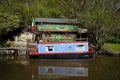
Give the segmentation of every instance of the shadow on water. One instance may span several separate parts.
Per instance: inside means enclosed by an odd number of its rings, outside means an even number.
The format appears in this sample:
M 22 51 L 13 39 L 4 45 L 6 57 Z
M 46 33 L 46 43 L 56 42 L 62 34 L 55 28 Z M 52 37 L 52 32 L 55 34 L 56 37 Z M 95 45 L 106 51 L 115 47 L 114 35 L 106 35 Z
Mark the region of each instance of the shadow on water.
M 120 80 L 120 76 L 119 78 L 120 72 L 120 59 L 119 57 L 103 56 L 95 56 L 95 58 L 91 59 L 53 59 L 55 60 L 50 59 L 30 60 L 24 56 L 0 56 L 0 80 Z

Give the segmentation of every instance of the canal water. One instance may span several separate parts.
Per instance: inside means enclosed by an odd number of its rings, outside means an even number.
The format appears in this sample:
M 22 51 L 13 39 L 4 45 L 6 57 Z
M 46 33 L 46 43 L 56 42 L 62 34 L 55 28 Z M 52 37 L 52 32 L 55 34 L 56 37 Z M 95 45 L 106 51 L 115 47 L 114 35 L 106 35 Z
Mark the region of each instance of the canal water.
M 120 80 L 120 57 L 104 56 L 95 56 L 95 58 L 91 59 L 61 59 L 57 60 L 57 59 L 52 60 L 48 60 L 44 59 L 40 60 L 36 59 L 37 60 L 30 60 L 25 56 L 0 56 L 0 80 Z

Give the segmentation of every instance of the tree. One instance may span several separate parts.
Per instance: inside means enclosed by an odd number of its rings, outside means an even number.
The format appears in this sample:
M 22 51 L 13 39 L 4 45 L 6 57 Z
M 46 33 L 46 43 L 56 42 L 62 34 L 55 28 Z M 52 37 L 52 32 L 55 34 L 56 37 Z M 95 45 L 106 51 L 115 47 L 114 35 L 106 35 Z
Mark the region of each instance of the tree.
M 30 7 L 29 5 L 30 9 L 30 13 L 32 17 L 38 17 L 51 18 L 52 17 L 53 18 L 57 18 L 61 16 L 59 16 L 60 14 L 59 5 L 58 4 L 59 0 L 36 0 L 35 2 L 31 2 L 29 3 Z
M 24 30 L 30 26 L 31 24 L 31 22 L 32 18 L 37 17 L 55 17 L 53 18 L 59 17 L 59 8 L 58 8 L 56 3 L 57 3 L 58 0 L 49 0 L 51 1 L 47 0 L 2 0 L 4 1 L 0 1 L 0 10 L 2 11 L 1 14 L 3 16 L 0 16 L 1 20 L 0 24 L 1 30 L 0 28 L 2 36 L 3 35 L 10 36 L 12 35 L 8 33 L 12 33 L 15 34 L 17 33 Z M 18 18 L 19 22 L 15 22 L 13 21 L 17 21 Z M 17 28 L 16 26 L 17 23 Z M 3 12 L 5 13 L 2 13 Z M 6 31 L 3 31 L 4 30 Z
M 8 33 L 12 31 L 15 31 L 19 26 L 19 22 L 20 20 L 18 16 L 9 14 L 10 13 L 0 11 L 0 35 L 1 35 L 0 39 L 2 39 L 2 36 L 6 34 L 7 36 L 7 32 Z
M 1 20 L 0 25 L 1 29 L 0 27 L 2 38 L 3 38 L 4 35 L 5 39 L 7 37 L 8 38 L 12 37 L 17 34 L 21 31 L 22 31 L 27 28 L 28 28 L 28 25 L 30 25 L 30 15 L 28 10 L 28 6 L 25 4 L 30 0 L 2 0 L 4 1 L 0 1 L 0 8 L 1 12 L 0 10 L 1 17 L 0 15 Z M 3 40 L 5 40 L 3 39 L 1 39 Z
M 118 20 L 120 20 L 118 13 L 119 14 L 118 12 L 116 15 L 116 8 L 115 8 L 118 2 L 119 4 L 119 1 L 117 0 L 64 0 L 66 1 L 62 0 L 61 1 L 61 3 L 63 3 L 61 7 L 61 11 L 63 11 L 62 16 L 65 18 L 77 18 L 79 21 L 81 25 L 82 26 L 88 29 L 89 31 L 89 38 L 90 44 L 91 42 L 93 46 L 97 51 L 101 50 L 101 49 L 103 45 L 107 40 L 110 35 L 111 37 L 111 34 L 115 31 L 116 31 L 118 26 L 115 26 L 119 23 Z

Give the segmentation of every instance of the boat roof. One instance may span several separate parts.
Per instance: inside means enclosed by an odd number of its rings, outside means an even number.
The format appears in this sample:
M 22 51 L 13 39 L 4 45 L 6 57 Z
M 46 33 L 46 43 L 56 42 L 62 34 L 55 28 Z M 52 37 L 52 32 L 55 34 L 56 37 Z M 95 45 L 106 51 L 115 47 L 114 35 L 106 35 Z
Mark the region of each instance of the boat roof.
M 42 23 L 52 23 L 65 24 L 78 24 L 78 23 L 77 19 L 62 19 L 50 18 L 35 18 L 35 20 L 34 18 L 35 22 Z

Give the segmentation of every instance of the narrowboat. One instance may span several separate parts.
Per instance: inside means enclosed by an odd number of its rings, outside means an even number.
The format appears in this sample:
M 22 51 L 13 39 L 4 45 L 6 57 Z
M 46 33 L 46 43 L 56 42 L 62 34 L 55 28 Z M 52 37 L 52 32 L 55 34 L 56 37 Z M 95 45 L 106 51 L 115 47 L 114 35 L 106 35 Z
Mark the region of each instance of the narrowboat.
M 32 22 L 32 31 L 36 36 L 35 40 L 36 42 L 36 46 L 31 47 L 29 52 L 29 56 L 30 58 L 49 59 L 73 59 L 86 58 L 90 58 L 94 56 L 94 49 L 90 47 L 89 48 L 89 44 L 87 36 L 88 34 L 87 29 L 84 29 L 80 27 L 77 20 L 75 19 L 62 19 L 44 18 L 35 18 Z

